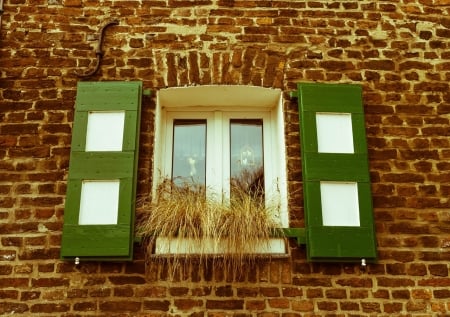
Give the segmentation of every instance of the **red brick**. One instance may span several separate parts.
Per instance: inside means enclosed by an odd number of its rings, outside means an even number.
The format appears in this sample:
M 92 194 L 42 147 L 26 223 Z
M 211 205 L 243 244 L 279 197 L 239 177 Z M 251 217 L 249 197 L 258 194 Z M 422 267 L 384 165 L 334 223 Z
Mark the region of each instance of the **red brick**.
M 4 315 L 15 314 L 21 314 L 26 312 L 30 310 L 29 309 L 27 305 L 22 303 L 8 302 L 2 302 L 4 303 L 0 303 L 0 314 Z
M 265 310 L 266 308 L 266 304 L 264 300 L 247 300 L 245 304 L 245 309 L 248 310 L 252 311 L 259 310 Z
M 359 311 L 360 307 L 360 305 L 358 303 L 354 302 L 349 302 L 343 301 L 345 302 L 340 302 L 340 309 L 346 311 Z
M 0 299 L 18 299 L 19 297 L 19 292 L 16 290 L 0 290 Z
M 335 302 L 330 302 L 322 301 L 317 303 L 317 306 L 319 310 L 328 311 L 336 311 L 338 308 L 338 304 Z M 310 305 L 312 305 L 311 303 Z
M 280 296 L 280 292 L 278 288 L 272 287 L 261 287 L 260 290 L 260 294 L 265 297 L 278 297 Z
M 166 300 L 153 300 L 149 301 L 144 301 L 143 306 L 144 310 L 159 311 L 165 311 L 165 312 L 169 310 L 170 302 Z
M 390 287 L 394 288 L 401 287 L 411 287 L 415 285 L 415 284 L 414 280 L 406 278 L 396 278 L 378 277 L 377 280 L 378 285 L 382 287 Z
M 384 312 L 386 313 L 390 313 L 390 314 L 394 313 L 398 313 L 402 311 L 403 309 L 403 304 L 399 302 L 392 302 L 388 303 L 384 303 Z
M 371 70 L 395 70 L 395 63 L 391 60 L 372 60 L 364 63 L 364 67 Z
M 207 300 L 206 303 L 206 307 L 207 309 L 216 310 L 220 309 L 233 310 L 243 309 L 244 305 L 244 301 L 242 300 Z
M 74 303 L 73 308 L 74 311 L 96 311 L 97 309 L 97 303 L 95 302 L 77 302 L 79 303 Z
M 106 302 L 100 302 L 99 307 L 100 310 L 106 312 L 115 312 L 113 313 L 122 312 L 136 312 L 140 310 L 141 308 L 141 302 L 133 301 L 108 301 Z M 146 306 L 146 302 L 144 302 L 144 307 Z
M 143 284 L 145 283 L 145 279 L 143 277 L 139 276 L 112 276 L 108 278 L 113 285 L 117 285 L 136 284 Z
M 429 270 L 432 275 L 437 276 L 445 277 L 448 276 L 448 266 L 445 264 L 430 264 L 428 267 Z
M 59 304 L 47 303 L 45 304 L 35 304 L 31 305 L 30 310 L 33 313 L 46 313 L 67 312 L 70 310 L 70 305 L 66 304 Z
M 335 289 L 331 290 L 327 290 L 325 293 L 326 298 L 341 299 L 347 298 L 347 293 L 345 289 Z
M 361 305 L 362 311 L 366 313 L 370 313 L 372 314 L 377 313 L 381 313 L 380 303 L 370 302 L 362 302 Z
M 294 278 L 293 283 L 295 284 L 293 285 L 306 286 L 320 286 L 331 287 L 331 279 L 327 278 L 318 278 L 312 277 L 310 278 Z
M 358 287 L 371 288 L 373 284 L 372 279 L 368 278 L 358 278 L 354 277 L 356 278 L 338 279 L 337 278 L 336 283 L 339 285 L 343 286 Z
M 39 278 L 37 279 L 32 279 L 31 284 L 34 287 L 49 287 L 68 286 L 70 281 L 66 278 Z
M 174 305 L 179 309 L 184 311 L 188 311 L 196 308 L 197 307 L 201 307 L 203 306 L 203 302 L 202 300 L 188 299 L 175 299 L 174 301 Z
M 296 311 L 306 312 L 310 311 L 314 311 L 314 305 L 311 301 L 307 300 L 299 300 L 297 301 L 293 301 L 291 304 L 293 310 Z M 320 310 L 320 305 L 318 305 Z M 317 303 L 319 304 L 321 303 Z

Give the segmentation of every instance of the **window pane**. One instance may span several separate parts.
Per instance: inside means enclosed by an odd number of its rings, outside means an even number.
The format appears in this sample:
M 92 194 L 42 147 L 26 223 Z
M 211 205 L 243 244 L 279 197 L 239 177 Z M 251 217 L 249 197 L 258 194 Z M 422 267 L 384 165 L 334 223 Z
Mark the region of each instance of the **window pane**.
M 205 186 L 206 156 L 206 120 L 174 120 L 173 143 L 172 179 L 174 183 L 178 185 L 195 184 Z
M 231 191 L 231 198 L 235 199 L 237 195 L 248 194 L 258 203 L 264 204 L 264 182 L 263 137 L 263 125 L 262 120 L 238 120 L 232 119 L 230 123 L 230 153 L 231 157 L 230 161 Z

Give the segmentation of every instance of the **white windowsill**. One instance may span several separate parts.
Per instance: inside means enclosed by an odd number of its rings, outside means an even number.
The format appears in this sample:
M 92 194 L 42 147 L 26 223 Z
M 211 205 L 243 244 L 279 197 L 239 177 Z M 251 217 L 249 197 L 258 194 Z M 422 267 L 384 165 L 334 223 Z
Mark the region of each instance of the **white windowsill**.
M 154 255 L 177 255 L 184 254 L 189 255 L 202 254 L 217 255 L 227 253 L 224 243 L 217 243 L 212 239 L 205 239 L 201 241 L 195 241 L 192 239 L 181 239 L 173 238 L 175 239 L 158 237 L 156 240 Z M 286 242 L 284 238 L 271 238 L 268 242 L 260 245 L 256 248 L 242 253 L 278 256 L 287 256 L 288 254 Z

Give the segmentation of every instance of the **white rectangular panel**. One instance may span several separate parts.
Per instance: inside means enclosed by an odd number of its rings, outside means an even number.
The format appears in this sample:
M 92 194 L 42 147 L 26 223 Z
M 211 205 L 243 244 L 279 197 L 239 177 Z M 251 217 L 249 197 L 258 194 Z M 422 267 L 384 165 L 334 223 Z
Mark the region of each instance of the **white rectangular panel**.
M 331 182 L 320 182 L 320 186 L 322 210 L 323 226 L 346 226 L 359 227 L 360 225 L 358 189 L 357 183 Z
M 354 149 L 352 127 L 352 119 L 350 113 L 316 113 L 317 136 L 318 146 L 318 153 L 354 153 Z
M 223 254 L 227 252 L 235 253 L 234 251 L 227 246 L 225 241 L 219 241 L 212 239 L 205 238 L 200 241 L 187 238 L 182 239 L 174 238 L 159 237 L 156 239 L 155 254 Z M 284 255 L 287 253 L 285 240 L 281 238 L 272 238 L 267 241 L 248 250 L 238 250 L 241 252 L 249 254 L 261 254 Z
M 112 180 L 110 181 L 83 181 L 82 185 L 80 202 L 79 223 L 81 225 L 96 225 L 117 224 L 118 217 L 119 195 L 120 180 Z
M 118 112 L 90 112 L 88 115 L 86 142 L 86 151 L 122 151 L 125 120 L 125 111 L 120 111 Z

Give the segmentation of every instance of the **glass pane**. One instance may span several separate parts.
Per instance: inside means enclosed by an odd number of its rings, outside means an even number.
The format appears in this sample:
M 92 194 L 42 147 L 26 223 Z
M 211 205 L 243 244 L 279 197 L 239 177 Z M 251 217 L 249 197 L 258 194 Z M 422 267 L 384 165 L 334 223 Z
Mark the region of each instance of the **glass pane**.
M 181 186 L 194 184 L 198 185 L 205 186 L 206 156 L 206 120 L 174 120 L 173 143 L 172 179 L 174 183 Z
M 230 173 L 231 179 L 230 184 L 232 200 L 242 196 L 242 194 L 246 194 L 253 198 L 256 203 L 264 204 L 264 181 L 263 148 L 263 125 L 262 120 L 237 120 L 233 119 L 230 123 Z

